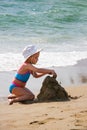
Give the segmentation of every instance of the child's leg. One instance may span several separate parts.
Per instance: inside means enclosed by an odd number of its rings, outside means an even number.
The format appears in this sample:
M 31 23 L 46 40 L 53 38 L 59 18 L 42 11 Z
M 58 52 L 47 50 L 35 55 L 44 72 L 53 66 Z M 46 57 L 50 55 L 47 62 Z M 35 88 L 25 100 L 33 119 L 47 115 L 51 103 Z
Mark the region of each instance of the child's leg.
M 12 94 L 10 94 L 9 96 L 8 94 L 8 99 L 16 98 L 16 95 Z
M 17 102 L 27 100 L 33 100 L 35 96 L 34 95 L 29 89 L 25 88 L 16 87 L 12 90 L 12 94 L 16 95 L 16 98 L 11 99 L 9 103 L 10 105 L 14 103 L 15 102 Z

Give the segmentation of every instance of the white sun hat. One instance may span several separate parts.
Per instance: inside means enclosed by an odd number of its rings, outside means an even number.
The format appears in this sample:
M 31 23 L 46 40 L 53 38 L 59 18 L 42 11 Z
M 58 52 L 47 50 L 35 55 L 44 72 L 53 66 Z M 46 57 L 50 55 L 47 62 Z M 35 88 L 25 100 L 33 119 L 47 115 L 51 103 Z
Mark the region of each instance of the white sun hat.
M 25 47 L 22 54 L 23 54 L 23 55 L 25 59 L 25 61 L 31 56 L 37 53 L 38 52 L 39 52 L 43 49 L 37 49 L 35 45 L 29 45 Z

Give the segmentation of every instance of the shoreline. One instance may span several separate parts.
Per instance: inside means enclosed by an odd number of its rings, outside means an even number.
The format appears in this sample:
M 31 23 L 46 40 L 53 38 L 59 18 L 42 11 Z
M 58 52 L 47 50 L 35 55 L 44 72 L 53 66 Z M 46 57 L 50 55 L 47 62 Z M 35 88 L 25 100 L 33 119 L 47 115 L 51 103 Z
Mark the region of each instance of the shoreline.
M 57 75 L 57 80 L 61 85 L 61 86 L 65 88 L 71 86 L 71 87 L 74 86 L 72 87 L 82 86 L 86 86 L 87 84 L 87 61 L 86 59 L 82 61 L 81 59 L 81 62 L 77 62 L 79 63 L 73 66 L 57 67 L 51 67 L 51 69 L 54 69 L 56 71 Z M 15 69 L 14 71 L 10 71 L 6 72 L 7 71 L 1 71 L 0 74 L 1 79 L 0 84 L 1 87 L 0 92 L 0 97 L 6 97 L 9 93 L 8 88 L 9 90 L 9 85 L 10 85 L 14 76 L 16 72 Z M 42 83 L 44 79 L 47 75 L 40 78 L 33 78 L 32 75 L 31 75 L 29 80 L 26 85 L 26 87 L 28 87 L 32 92 L 36 94 L 37 92 L 38 94 L 42 85 Z
M 65 89 L 69 96 L 71 96 L 70 100 L 73 99 L 73 97 L 76 97 L 79 98 L 79 95 L 77 91 L 77 94 L 75 94 L 74 92 L 73 93 L 71 93 L 72 92 L 72 88 L 73 90 L 76 90 L 76 91 L 80 89 L 80 90 L 83 89 L 87 87 L 87 84 L 84 85 L 79 85 L 79 86 L 67 86 L 67 87 L 62 86 Z M 7 95 L 4 96 L 0 96 L 0 104 L 2 102 L 2 103 L 5 103 L 8 102 L 8 98 L 7 98 Z M 37 96 L 39 94 L 40 91 L 34 93 L 35 94 L 35 101 L 37 99 Z M 82 95 L 80 95 L 81 97 Z M 8 93 L 8 94 L 10 94 Z M 82 90 L 83 91 L 83 90 Z M 80 93 L 81 94 L 81 93 Z

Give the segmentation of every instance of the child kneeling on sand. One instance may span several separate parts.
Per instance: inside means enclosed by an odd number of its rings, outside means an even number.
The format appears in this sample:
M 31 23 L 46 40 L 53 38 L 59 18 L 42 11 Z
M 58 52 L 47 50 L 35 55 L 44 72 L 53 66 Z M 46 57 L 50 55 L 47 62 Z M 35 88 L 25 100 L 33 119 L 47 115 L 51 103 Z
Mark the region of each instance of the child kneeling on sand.
M 34 76 L 32 77 L 38 78 L 46 74 L 49 74 L 54 76 L 55 77 L 57 76 L 54 70 L 42 68 L 38 68 L 32 65 L 35 64 L 36 64 L 38 60 L 40 53 L 41 50 L 38 50 L 34 45 L 30 45 L 26 47 L 25 47 L 23 51 L 23 55 L 25 59 L 24 63 L 21 65 L 16 74 L 13 80 L 11 86 L 10 84 L 9 90 L 11 94 L 11 95 L 8 96 L 9 101 L 9 105 L 13 104 L 13 103 L 21 101 L 30 100 L 30 101 L 34 100 L 35 96 L 34 95 L 29 89 L 24 86 L 26 86 L 26 82 L 27 82 L 31 74 Z

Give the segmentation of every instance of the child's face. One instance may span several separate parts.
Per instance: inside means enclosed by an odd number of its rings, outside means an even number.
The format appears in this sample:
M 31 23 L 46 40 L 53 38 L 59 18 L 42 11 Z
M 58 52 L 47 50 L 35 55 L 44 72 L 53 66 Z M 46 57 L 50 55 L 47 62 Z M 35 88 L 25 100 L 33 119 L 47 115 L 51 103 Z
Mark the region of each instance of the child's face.
M 31 62 L 32 64 L 36 64 L 38 60 L 40 53 L 39 51 L 38 53 L 37 53 L 32 56 L 31 57 Z

